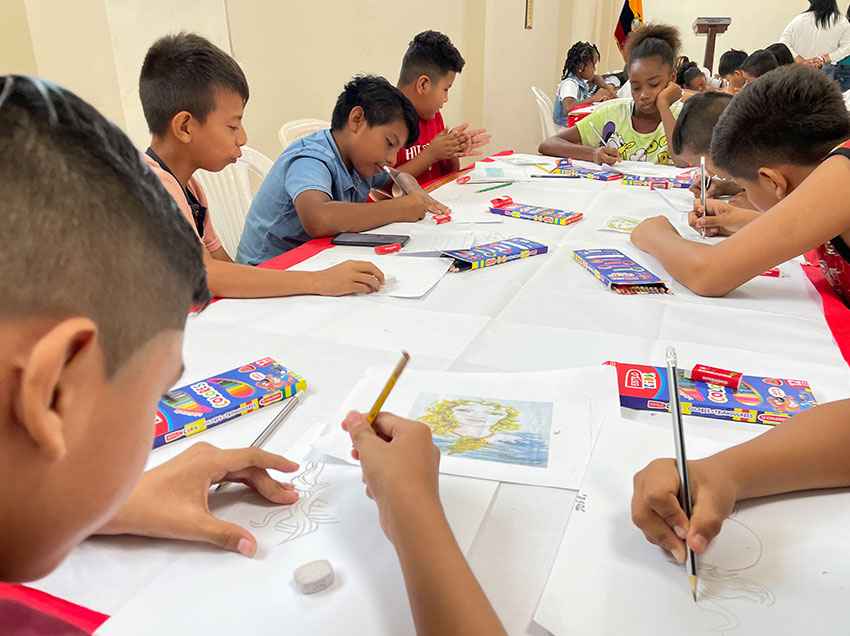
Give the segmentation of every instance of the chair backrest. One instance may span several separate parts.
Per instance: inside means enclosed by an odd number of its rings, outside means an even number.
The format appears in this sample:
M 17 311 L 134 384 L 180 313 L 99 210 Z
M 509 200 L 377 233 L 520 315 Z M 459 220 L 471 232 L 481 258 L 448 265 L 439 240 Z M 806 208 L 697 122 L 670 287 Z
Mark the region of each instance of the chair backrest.
M 287 147 L 293 142 L 316 131 L 330 128 L 330 122 L 317 119 L 298 119 L 286 123 L 279 129 L 278 136 L 283 148 Z
M 531 91 L 537 103 L 539 120 L 541 128 L 542 140 L 559 133 L 559 129 L 556 125 L 553 119 L 553 103 L 549 96 L 540 89 L 532 85 Z
M 215 229 L 229 255 L 234 259 L 253 196 L 252 175 L 255 181 L 261 182 L 269 172 L 273 164 L 272 160 L 259 151 L 246 146 L 242 149 L 242 157 L 234 164 L 217 173 L 213 173 L 201 170 L 194 175 L 200 183 L 207 197 Z

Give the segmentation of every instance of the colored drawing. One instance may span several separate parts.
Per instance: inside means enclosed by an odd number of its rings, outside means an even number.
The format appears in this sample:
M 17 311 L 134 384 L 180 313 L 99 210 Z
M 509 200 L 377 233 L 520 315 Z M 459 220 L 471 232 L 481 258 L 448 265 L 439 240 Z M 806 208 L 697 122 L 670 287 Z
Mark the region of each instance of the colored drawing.
M 188 392 L 181 390 L 175 390 L 167 393 L 162 397 L 162 402 L 168 406 L 178 411 L 194 415 L 202 415 L 211 412 L 211 408 L 200 404 L 193 399 Z
M 211 384 L 218 385 L 228 392 L 231 396 L 242 399 L 249 397 L 254 393 L 254 389 L 250 385 L 240 381 L 221 377 L 216 378 L 212 378 L 207 381 Z
M 426 423 L 432 430 L 434 442 L 443 454 L 479 460 L 546 468 L 548 464 L 553 403 L 514 401 L 479 397 L 427 394 L 418 396 L 413 408 L 412 417 Z

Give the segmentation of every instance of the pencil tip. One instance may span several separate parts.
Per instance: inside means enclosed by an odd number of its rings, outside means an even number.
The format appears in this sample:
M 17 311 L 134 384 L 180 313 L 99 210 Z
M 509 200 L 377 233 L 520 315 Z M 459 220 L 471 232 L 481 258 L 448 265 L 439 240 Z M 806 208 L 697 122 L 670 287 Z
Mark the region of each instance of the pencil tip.
M 690 575 L 689 578 L 692 594 L 694 602 L 697 602 L 697 576 Z

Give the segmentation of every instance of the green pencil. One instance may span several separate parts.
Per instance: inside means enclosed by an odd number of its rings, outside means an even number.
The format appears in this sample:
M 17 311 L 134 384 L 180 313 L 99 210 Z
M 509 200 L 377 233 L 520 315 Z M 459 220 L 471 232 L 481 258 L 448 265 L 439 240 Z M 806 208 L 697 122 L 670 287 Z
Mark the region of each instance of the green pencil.
M 506 182 L 489 187 L 476 191 L 478 193 L 482 193 L 491 191 L 500 188 L 508 186 L 513 185 L 513 182 Z

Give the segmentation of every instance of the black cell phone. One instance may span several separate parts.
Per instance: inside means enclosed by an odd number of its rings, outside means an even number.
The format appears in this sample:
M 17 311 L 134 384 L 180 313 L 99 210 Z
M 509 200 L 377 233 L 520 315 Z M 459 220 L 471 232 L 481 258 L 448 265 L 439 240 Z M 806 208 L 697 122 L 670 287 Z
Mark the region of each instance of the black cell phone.
M 410 236 L 404 235 L 379 234 L 357 233 L 341 233 L 332 239 L 333 245 L 350 246 L 373 247 L 398 243 L 403 246 L 408 243 Z

